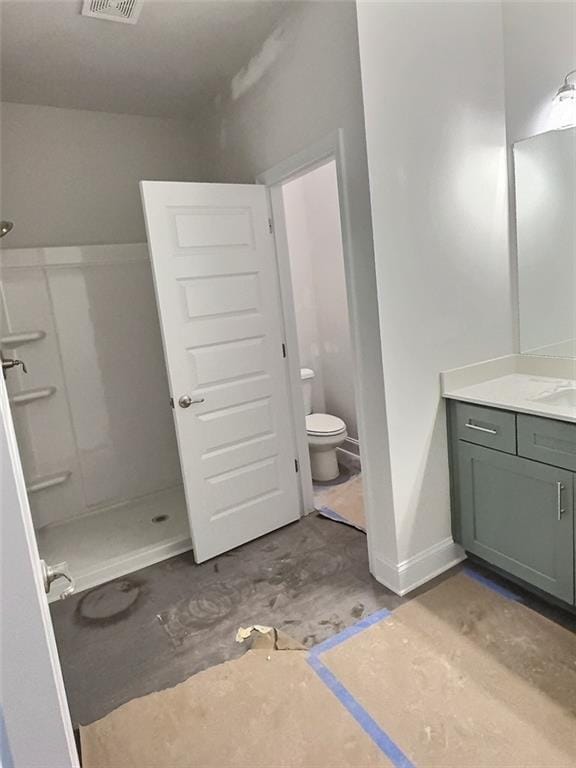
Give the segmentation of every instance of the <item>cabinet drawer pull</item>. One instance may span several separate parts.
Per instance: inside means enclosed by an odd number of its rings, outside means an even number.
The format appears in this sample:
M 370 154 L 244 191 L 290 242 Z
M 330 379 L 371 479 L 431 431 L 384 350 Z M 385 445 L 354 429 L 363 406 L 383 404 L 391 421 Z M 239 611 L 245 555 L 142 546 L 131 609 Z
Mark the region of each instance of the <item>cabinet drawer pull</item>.
M 496 435 L 498 430 L 479 426 L 474 424 L 469 421 L 464 426 L 467 428 L 486 433 L 494 435 Z
M 564 485 L 559 481 L 557 481 L 557 509 L 558 521 L 560 521 L 562 517 L 566 510 L 562 506 L 562 492 L 564 489 Z

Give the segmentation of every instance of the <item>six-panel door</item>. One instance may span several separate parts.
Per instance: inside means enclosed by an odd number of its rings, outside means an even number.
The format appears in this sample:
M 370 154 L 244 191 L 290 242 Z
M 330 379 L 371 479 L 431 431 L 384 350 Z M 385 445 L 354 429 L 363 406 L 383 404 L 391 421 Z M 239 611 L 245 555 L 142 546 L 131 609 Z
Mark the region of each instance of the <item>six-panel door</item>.
M 293 429 L 288 388 L 274 240 L 269 228 L 266 189 L 255 185 L 209 184 L 174 182 L 141 182 L 141 188 L 168 375 L 171 388 L 181 464 L 196 561 L 201 562 L 298 519 L 300 512 Z
M 465 549 L 517 577 L 569 603 L 574 603 L 574 536 L 573 473 L 515 456 L 459 441 L 458 446 L 459 484 L 459 502 L 462 526 L 462 543 Z

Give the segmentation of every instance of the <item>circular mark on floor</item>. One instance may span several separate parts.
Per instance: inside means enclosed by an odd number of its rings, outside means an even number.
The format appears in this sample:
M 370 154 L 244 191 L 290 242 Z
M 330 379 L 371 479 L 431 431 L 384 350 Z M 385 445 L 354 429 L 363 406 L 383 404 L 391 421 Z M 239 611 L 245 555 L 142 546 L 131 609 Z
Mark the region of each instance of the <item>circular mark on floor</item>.
M 153 523 L 161 523 L 166 521 L 169 517 L 169 515 L 165 514 L 160 514 L 153 517 L 152 520 Z
M 76 609 L 77 618 L 86 623 L 103 625 L 115 622 L 126 617 L 132 612 L 142 594 L 141 585 L 132 579 L 126 578 L 106 583 L 89 591 L 81 598 Z
M 224 584 L 213 584 L 204 590 L 204 594 L 200 597 L 195 597 L 189 600 L 186 607 L 186 626 L 198 629 L 208 627 L 219 622 L 229 616 L 240 602 L 240 596 L 234 588 Z
M 276 586 L 282 586 L 291 598 L 298 596 L 307 588 L 320 580 L 332 578 L 347 568 L 346 558 L 340 553 L 319 549 L 309 553 L 285 556 L 265 565 L 263 574 L 267 583 Z

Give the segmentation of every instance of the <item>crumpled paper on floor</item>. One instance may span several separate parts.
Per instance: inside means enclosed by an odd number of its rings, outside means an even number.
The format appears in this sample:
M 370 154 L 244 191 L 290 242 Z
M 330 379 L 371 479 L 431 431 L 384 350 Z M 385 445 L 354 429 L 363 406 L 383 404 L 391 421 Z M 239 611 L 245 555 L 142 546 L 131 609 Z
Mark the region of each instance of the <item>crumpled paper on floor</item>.
M 236 642 L 241 643 L 250 640 L 250 648 L 254 650 L 306 650 L 305 646 L 291 637 L 286 633 L 273 627 L 258 625 L 252 625 L 248 627 L 240 627 L 237 632 L 236 637 Z

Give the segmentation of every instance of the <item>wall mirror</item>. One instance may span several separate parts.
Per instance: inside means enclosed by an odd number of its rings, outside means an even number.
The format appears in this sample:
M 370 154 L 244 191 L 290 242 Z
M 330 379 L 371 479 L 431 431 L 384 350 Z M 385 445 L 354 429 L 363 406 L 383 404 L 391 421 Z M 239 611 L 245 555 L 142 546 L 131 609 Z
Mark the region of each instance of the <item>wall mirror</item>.
M 541 134 L 513 144 L 514 154 L 520 325 L 520 349 L 522 353 L 558 357 L 576 358 L 576 127 Z

